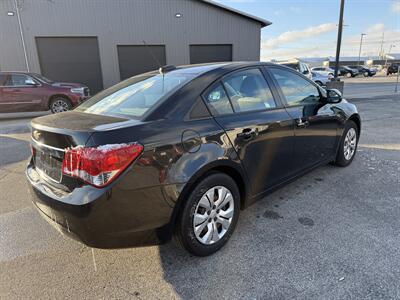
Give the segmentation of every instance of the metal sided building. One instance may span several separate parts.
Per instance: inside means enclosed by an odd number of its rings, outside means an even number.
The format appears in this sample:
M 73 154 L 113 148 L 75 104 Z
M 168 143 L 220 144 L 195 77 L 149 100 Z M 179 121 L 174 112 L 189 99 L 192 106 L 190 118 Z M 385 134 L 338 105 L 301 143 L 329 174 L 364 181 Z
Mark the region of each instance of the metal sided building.
M 173 64 L 178 65 L 220 61 L 260 60 L 260 38 L 261 28 L 270 25 L 270 22 L 209 0 L 0 0 L 0 71 L 27 71 L 40 73 L 54 80 L 84 83 L 96 92 L 131 76 L 151 70 L 157 69 L 159 65 Z

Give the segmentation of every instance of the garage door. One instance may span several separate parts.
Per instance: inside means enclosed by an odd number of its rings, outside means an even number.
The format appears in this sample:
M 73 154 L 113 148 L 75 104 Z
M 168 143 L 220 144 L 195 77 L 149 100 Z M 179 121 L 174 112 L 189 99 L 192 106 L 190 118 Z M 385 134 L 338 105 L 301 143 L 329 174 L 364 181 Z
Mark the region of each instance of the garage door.
M 97 37 L 36 37 L 36 41 L 41 72 L 45 76 L 55 81 L 72 82 L 81 83 L 87 85 L 90 89 L 92 94 L 97 92 L 103 89 L 103 83 L 100 59 Z
M 223 45 L 190 45 L 190 60 L 191 64 L 205 63 L 212 62 L 217 62 L 232 61 L 232 44 L 225 44 Z
M 163 45 L 117 45 L 118 54 L 120 74 L 121 80 L 128 78 L 135 75 L 158 69 L 160 65 L 166 65 L 166 61 L 165 46 Z

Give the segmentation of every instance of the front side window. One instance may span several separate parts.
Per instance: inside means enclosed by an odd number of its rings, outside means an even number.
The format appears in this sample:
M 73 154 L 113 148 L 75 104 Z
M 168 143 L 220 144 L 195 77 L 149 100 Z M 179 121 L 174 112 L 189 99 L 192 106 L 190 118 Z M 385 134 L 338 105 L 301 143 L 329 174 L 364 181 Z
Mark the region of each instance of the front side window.
M 77 111 L 88 113 L 104 115 L 112 115 L 136 118 L 142 117 L 148 110 L 177 90 L 190 80 L 194 78 L 194 75 L 181 73 L 173 71 L 165 74 L 156 74 L 144 76 L 136 76 L 123 81 L 118 84 L 99 93 L 88 100 L 76 108 Z
M 12 74 L 11 77 L 11 81 L 10 85 L 13 86 L 27 86 L 31 85 L 35 83 L 32 78 L 26 75 L 20 74 Z
M 285 98 L 288 105 L 292 106 L 308 104 L 315 104 L 320 100 L 320 96 L 318 88 L 312 84 L 312 83 L 298 75 L 292 72 L 278 68 L 270 68 L 270 70 L 277 82 Z
M 210 110 L 213 115 L 220 115 L 233 113 L 233 110 L 231 104 L 227 95 L 221 83 L 216 84 L 211 90 L 206 93 L 204 98 Z
M 270 89 L 263 75 L 259 69 L 247 69 L 247 70 L 236 72 L 226 77 L 222 80 L 225 88 L 231 101 L 233 107 L 236 112 L 255 111 L 275 108 L 276 104 L 273 97 Z

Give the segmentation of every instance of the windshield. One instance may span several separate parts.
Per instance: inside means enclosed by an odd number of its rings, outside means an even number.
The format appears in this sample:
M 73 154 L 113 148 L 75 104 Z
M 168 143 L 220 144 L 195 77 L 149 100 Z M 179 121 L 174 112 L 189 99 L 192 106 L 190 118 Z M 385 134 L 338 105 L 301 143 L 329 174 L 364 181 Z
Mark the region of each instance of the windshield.
M 33 73 L 35 74 L 31 74 L 40 81 L 45 83 L 50 84 L 54 83 L 54 81 L 47 78 L 39 74 Z
M 76 108 L 77 111 L 88 113 L 104 115 L 114 115 L 118 116 L 138 118 L 142 116 L 152 107 L 162 99 L 167 97 L 195 76 L 192 74 L 182 74 L 175 72 L 171 72 L 163 75 L 159 74 L 143 75 L 130 78 L 97 94 Z

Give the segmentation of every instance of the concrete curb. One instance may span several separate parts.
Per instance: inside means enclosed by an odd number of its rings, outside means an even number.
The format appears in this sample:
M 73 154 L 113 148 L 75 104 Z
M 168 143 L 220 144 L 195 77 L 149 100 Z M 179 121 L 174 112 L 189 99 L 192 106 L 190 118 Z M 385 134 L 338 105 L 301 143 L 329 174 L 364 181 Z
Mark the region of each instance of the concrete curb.
M 42 116 L 47 115 L 51 113 L 50 111 L 41 111 L 37 112 L 26 112 L 8 113 L 0 113 L 0 120 L 9 120 L 18 119 L 33 118 Z

